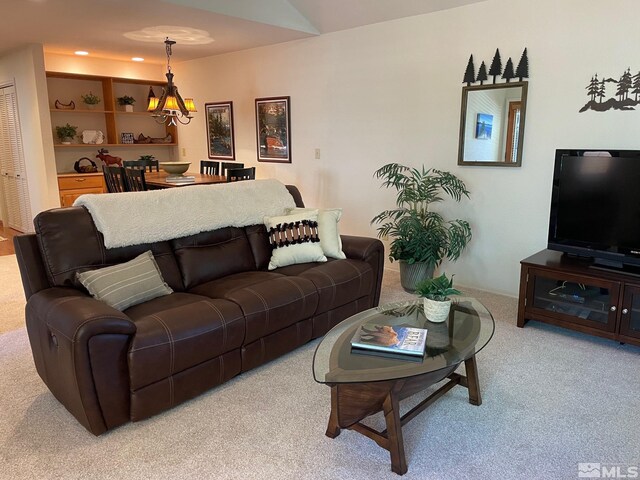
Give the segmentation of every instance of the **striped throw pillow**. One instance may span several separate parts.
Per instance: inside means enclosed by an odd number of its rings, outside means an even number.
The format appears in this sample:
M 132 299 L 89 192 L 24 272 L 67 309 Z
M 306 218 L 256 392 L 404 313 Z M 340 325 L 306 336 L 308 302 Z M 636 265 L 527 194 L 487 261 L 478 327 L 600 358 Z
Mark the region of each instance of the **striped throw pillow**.
M 151 251 L 148 251 L 125 263 L 77 274 L 77 278 L 95 299 L 102 301 L 122 312 L 129 307 L 152 299 L 161 296 L 170 294 L 174 291 L 165 283 Z

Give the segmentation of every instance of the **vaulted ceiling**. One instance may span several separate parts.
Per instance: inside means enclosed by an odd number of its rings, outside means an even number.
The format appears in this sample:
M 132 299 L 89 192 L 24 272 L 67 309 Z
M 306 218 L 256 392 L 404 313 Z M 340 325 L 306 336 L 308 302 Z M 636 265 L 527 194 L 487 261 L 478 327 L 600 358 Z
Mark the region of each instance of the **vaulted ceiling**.
M 95 57 L 130 61 L 132 56 L 139 56 L 152 63 L 165 63 L 163 39 L 167 36 L 177 41 L 173 59 L 181 61 L 289 41 L 360 26 L 457 7 L 487 0 L 2 0 L 3 20 L 0 32 L 0 55 L 29 43 L 43 44 L 45 52 L 71 54 L 77 50 L 85 50 Z

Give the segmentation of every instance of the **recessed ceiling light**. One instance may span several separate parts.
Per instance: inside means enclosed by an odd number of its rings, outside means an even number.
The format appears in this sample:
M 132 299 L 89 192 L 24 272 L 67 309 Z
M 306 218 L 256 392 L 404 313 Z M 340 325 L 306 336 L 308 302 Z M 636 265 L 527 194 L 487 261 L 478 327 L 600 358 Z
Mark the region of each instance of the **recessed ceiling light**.
M 144 60 L 144 58 L 140 57 L 132 57 L 131 60 L 137 62 L 143 62 Z
M 89 52 L 85 51 L 80 51 L 81 50 L 73 52 L 77 55 L 84 56 L 89 55 Z

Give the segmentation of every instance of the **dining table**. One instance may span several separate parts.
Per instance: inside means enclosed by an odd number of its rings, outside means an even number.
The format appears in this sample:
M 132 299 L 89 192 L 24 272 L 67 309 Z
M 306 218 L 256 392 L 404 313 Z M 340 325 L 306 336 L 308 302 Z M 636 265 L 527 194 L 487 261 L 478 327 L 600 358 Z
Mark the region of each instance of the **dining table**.
M 202 185 L 222 183 L 227 183 L 227 178 L 223 175 L 212 175 L 196 173 L 188 173 L 185 177 L 193 177 L 193 181 L 167 181 L 168 174 L 163 171 L 158 172 L 145 172 L 145 181 L 148 189 L 168 188 L 179 187 L 190 185 Z M 175 178 L 175 175 L 170 175 Z

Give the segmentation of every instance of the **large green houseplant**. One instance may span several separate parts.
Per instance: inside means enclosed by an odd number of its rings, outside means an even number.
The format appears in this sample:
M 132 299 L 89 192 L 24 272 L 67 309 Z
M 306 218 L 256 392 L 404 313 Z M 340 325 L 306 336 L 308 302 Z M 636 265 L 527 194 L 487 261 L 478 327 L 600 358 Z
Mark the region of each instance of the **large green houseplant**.
M 377 229 L 378 237 L 391 238 L 389 258 L 400 262 L 401 284 L 406 291 L 414 291 L 420 281 L 432 277 L 435 269 L 445 257 L 453 262 L 459 258 L 472 236 L 469 222 L 460 219 L 447 221 L 437 212 L 431 210 L 432 204 L 443 201 L 446 195 L 459 202 L 463 196 L 469 198 L 469 193 L 464 182 L 451 173 L 435 169 L 413 168 L 396 163 L 390 163 L 377 170 L 373 176 L 383 180 L 383 186 L 397 190 L 395 209 L 385 210 L 374 217 L 370 223 L 380 225 Z

